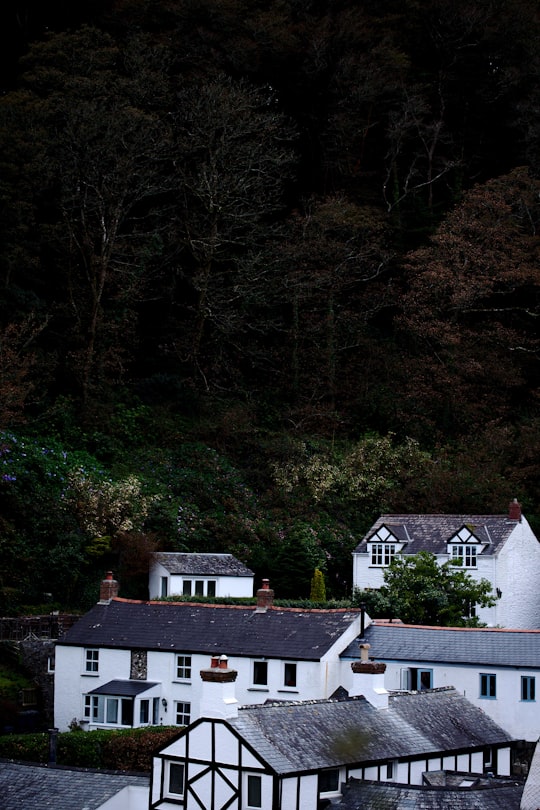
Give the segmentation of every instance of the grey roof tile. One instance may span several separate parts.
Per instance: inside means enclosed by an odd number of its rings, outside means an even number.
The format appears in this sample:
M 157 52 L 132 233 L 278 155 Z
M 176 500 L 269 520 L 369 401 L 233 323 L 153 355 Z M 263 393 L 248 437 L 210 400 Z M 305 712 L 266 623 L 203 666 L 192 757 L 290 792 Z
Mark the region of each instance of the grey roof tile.
M 302 660 L 319 660 L 354 622 L 359 626 L 360 610 L 304 610 L 271 607 L 265 612 L 258 612 L 255 607 L 163 602 L 138 602 L 114 598 L 110 603 L 98 603 L 67 632 L 58 643 L 60 645 L 155 650 L 247 656 L 259 656 L 263 654 L 269 658 L 288 658 Z
M 370 658 L 386 661 L 410 661 L 461 664 L 478 664 L 484 666 L 505 666 L 531 668 L 540 668 L 540 630 L 511 630 L 492 628 L 446 628 L 405 625 L 398 622 L 381 624 L 374 622 L 365 629 L 364 640 L 370 644 Z M 359 658 L 358 642 L 354 641 L 341 655 L 345 658 Z
M 139 695 L 157 685 L 155 682 L 128 680 L 112 680 L 107 683 L 88 692 L 88 694 L 101 694 L 125 697 L 133 697 Z
M 482 747 L 487 744 L 502 745 L 510 742 L 512 738 L 481 710 L 470 703 L 452 687 L 413 694 L 398 694 L 391 697 L 387 709 L 376 709 L 362 697 L 342 701 L 330 700 L 268 704 L 241 708 L 237 718 L 228 721 L 278 773 L 336 767 L 341 764 L 363 763 Z
M 386 527 L 402 542 L 406 543 L 401 554 L 415 554 L 421 551 L 427 551 L 437 554 L 446 553 L 448 541 L 463 527 L 467 526 L 479 541 L 486 544 L 481 553 L 486 556 L 498 553 L 516 526 L 516 521 L 511 519 L 506 515 L 473 515 L 415 514 L 407 515 L 388 514 L 381 515 L 355 549 L 355 553 L 367 553 L 367 543 L 382 526 Z
M 334 806 L 340 810 L 406 810 L 519 810 L 523 784 L 511 779 L 492 779 L 489 784 L 485 779 L 475 787 L 466 788 L 413 786 L 388 783 L 380 783 L 351 779 L 345 788 L 342 799 Z
M 162 565 L 172 574 L 182 574 L 212 576 L 222 575 L 240 577 L 253 577 L 255 573 L 231 554 L 223 553 L 189 553 L 157 552 L 153 554 L 153 558 Z
M 538 810 L 540 807 L 540 744 L 537 743 L 531 764 L 529 774 L 527 778 L 524 790 L 522 800 L 521 810 Z
M 38 765 L 0 761 L 0 806 L 6 810 L 69 810 L 95 810 L 126 787 L 137 785 L 143 787 L 149 787 L 149 778 L 145 776 L 111 773 L 58 767 L 50 768 Z

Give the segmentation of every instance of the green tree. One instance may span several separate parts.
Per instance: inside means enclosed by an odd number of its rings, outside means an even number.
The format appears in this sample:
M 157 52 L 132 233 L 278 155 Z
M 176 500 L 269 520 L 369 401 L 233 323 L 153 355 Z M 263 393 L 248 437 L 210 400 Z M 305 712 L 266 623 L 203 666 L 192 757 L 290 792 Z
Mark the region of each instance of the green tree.
M 449 435 L 482 430 L 485 424 L 498 418 L 514 420 L 516 412 L 527 413 L 537 396 L 540 344 L 537 327 L 539 314 L 538 229 L 540 218 L 540 182 L 523 167 L 475 187 L 447 217 L 429 244 L 410 254 L 406 266 L 408 287 L 401 301 L 402 313 L 396 320 L 398 339 L 409 348 L 402 367 L 403 378 L 399 386 L 404 428 L 416 431 L 425 439 L 429 430 L 444 439 Z
M 310 600 L 314 602 L 326 602 L 326 590 L 323 572 L 318 568 L 316 568 L 311 582 Z
M 458 570 L 448 562 L 439 566 L 436 556 L 428 552 L 421 552 L 411 557 L 396 557 L 384 573 L 384 584 L 379 593 L 380 602 L 377 609 L 388 615 L 396 617 L 408 624 L 436 625 L 441 626 L 478 626 L 478 622 L 471 614 L 471 608 L 476 605 L 483 607 L 493 606 L 496 600 L 493 594 L 490 582 L 486 579 L 476 580 L 464 571 Z
M 20 165 L 22 203 L 19 198 L 15 212 L 20 219 L 13 223 L 22 236 L 26 231 L 19 221 L 29 212 L 35 219 L 33 237 L 36 243 L 34 261 L 41 272 L 48 271 L 49 311 L 54 313 L 54 328 L 50 336 L 77 381 L 84 402 L 107 380 L 120 380 L 132 347 L 138 308 L 145 295 L 164 249 L 163 213 L 173 181 L 170 128 L 167 117 L 154 106 L 167 103 L 166 64 L 139 39 L 120 48 L 112 38 L 94 28 L 82 27 L 76 31 L 52 35 L 32 47 L 22 63 L 21 83 L 24 89 L 5 98 L 1 110 L 1 144 L 7 143 L 10 164 Z M 11 246 L 2 273 L 11 288 L 25 282 L 29 259 Z

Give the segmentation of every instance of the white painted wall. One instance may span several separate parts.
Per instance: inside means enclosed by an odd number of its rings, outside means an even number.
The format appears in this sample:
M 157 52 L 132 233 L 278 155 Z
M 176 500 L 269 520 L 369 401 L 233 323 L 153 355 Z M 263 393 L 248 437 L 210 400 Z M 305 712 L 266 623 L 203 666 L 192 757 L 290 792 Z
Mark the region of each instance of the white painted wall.
M 231 657 L 228 662 L 229 668 L 237 670 L 238 674 L 235 684 L 235 695 L 239 705 L 259 704 L 270 698 L 284 700 L 307 700 L 327 698 L 342 684 L 343 663 L 339 659 L 339 653 L 359 632 L 355 621 L 352 627 L 321 661 L 296 661 L 297 681 L 296 687 L 285 686 L 285 661 L 278 659 L 256 659 L 267 661 L 268 683 L 264 686 L 253 684 L 253 658 Z M 55 725 L 62 731 L 67 730 L 72 719 L 83 720 L 84 694 L 114 679 L 129 680 L 131 660 L 130 650 L 100 649 L 98 675 L 84 675 L 85 648 L 58 645 L 56 649 L 55 694 Z M 183 680 L 176 677 L 177 654 L 173 652 L 149 651 L 147 658 L 147 680 L 161 685 L 153 690 L 140 695 L 139 699 L 158 695 L 160 699 L 160 724 L 174 726 L 176 718 L 176 702 L 191 703 L 191 722 L 199 718 L 203 686 L 199 671 L 210 667 L 210 656 L 206 654 L 191 654 L 191 679 Z M 137 725 L 138 711 L 134 718 Z M 166 709 L 162 703 L 162 699 L 166 701 Z
M 461 693 L 473 704 L 481 709 L 492 719 L 513 737 L 533 742 L 539 739 L 540 733 L 540 670 L 536 670 L 508 667 L 484 667 L 477 665 L 451 664 L 443 664 L 428 662 L 406 662 L 384 661 L 387 667 L 385 674 L 385 687 L 391 691 L 401 689 L 401 670 L 410 667 L 419 667 L 433 670 L 432 688 L 452 686 Z M 480 673 L 496 674 L 496 699 L 480 697 Z M 521 679 L 522 675 L 536 677 L 537 701 L 521 701 Z
M 149 787 L 133 786 L 127 786 L 113 797 L 100 806 L 98 810 L 148 810 L 149 804 Z

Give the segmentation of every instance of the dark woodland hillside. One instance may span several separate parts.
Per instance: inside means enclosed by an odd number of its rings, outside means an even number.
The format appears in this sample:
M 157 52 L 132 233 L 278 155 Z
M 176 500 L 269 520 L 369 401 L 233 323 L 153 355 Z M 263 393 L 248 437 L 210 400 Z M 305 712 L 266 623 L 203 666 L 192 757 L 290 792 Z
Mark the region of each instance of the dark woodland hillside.
M 216 0 L 87 0 L 78 4 L 10 0 L 2 10 L 0 133 L 0 580 L 6 612 L 50 598 L 61 605 L 84 605 L 106 566 L 118 569 L 129 593 L 143 596 L 147 553 L 154 548 L 231 551 L 274 580 L 284 596 L 304 596 L 315 566 L 323 566 L 330 596 L 344 596 L 350 587 L 350 552 L 357 536 L 381 510 L 499 512 L 517 495 L 533 525 L 539 504 L 539 265 L 540 165 L 539 122 L 540 12 L 531 0 L 383 2 Z

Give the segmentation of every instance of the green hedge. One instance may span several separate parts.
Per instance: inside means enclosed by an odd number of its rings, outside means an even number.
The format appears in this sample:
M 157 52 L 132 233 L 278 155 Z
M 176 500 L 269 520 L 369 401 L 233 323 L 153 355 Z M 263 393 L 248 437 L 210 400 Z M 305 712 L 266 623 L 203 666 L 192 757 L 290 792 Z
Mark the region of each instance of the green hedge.
M 59 734 L 57 742 L 57 764 L 68 766 L 112 770 L 150 772 L 153 753 L 179 733 L 179 727 L 154 727 L 113 731 L 96 730 L 88 732 L 76 731 Z M 47 763 L 49 748 L 47 733 L 0 736 L 0 758 L 43 763 Z

